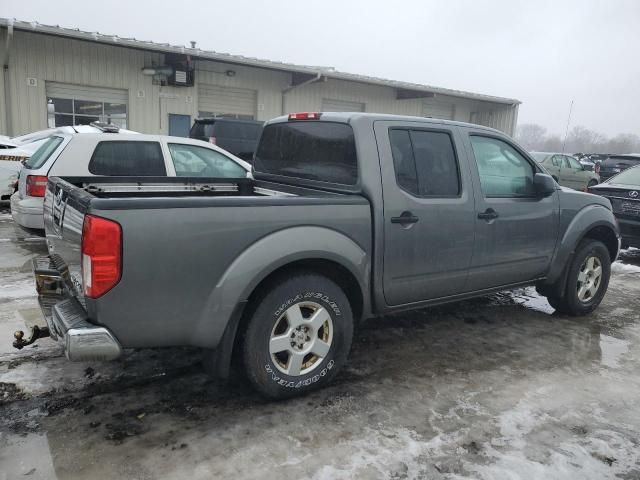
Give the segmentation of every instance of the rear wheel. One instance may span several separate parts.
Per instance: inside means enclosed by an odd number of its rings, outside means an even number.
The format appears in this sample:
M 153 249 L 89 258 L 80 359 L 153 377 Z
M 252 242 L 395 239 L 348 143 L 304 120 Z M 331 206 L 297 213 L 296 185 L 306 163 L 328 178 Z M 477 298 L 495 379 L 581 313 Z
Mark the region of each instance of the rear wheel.
M 302 273 L 283 279 L 259 300 L 248 324 L 243 343 L 243 359 L 248 379 L 254 388 L 267 397 L 278 399 L 299 395 L 328 384 L 346 362 L 352 339 L 353 321 L 350 305 L 342 289 L 328 278 L 319 275 Z
M 592 312 L 601 302 L 607 290 L 611 271 L 611 263 L 608 250 L 602 242 L 590 239 L 585 239 L 579 244 L 568 272 L 566 285 L 563 296 L 549 295 L 547 298 L 551 306 L 560 312 L 575 316 L 584 315 Z
M 590 188 L 594 186 L 598 185 L 598 181 L 594 179 L 591 179 L 588 183 L 588 188 Z

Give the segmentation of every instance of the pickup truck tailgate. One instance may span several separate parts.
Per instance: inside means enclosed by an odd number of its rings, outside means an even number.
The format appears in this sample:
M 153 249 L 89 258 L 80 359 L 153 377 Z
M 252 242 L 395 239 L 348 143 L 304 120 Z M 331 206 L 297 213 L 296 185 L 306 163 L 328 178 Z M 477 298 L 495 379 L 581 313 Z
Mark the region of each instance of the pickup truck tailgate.
M 74 189 L 72 185 L 53 177 L 49 182 L 44 201 L 44 221 L 47 243 L 51 259 L 58 269 L 67 269 L 69 274 L 64 276 L 69 294 L 77 299 L 81 305 L 85 307 L 85 302 L 82 285 L 81 259 L 81 247 L 83 223 L 91 195 L 80 189 Z M 73 195 L 69 194 L 73 188 Z

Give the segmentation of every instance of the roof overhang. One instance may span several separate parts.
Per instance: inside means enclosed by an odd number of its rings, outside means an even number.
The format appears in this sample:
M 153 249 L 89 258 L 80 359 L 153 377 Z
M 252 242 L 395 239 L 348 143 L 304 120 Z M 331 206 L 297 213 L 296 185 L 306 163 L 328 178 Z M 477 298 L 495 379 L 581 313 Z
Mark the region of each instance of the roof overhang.
M 0 18 L 0 28 L 5 28 L 33 33 L 57 36 L 109 45 L 161 53 L 170 53 L 188 55 L 195 59 L 205 60 L 279 71 L 297 75 L 299 79 L 321 76 L 325 78 L 388 87 L 396 89 L 396 99 L 427 98 L 437 95 L 442 95 L 473 100 L 513 106 L 520 104 L 519 100 L 406 82 L 404 82 L 337 71 L 332 68 L 300 65 L 229 54 L 206 50 L 140 40 L 133 38 L 128 38 L 49 25 L 44 25 L 37 22 L 28 22 L 5 18 Z

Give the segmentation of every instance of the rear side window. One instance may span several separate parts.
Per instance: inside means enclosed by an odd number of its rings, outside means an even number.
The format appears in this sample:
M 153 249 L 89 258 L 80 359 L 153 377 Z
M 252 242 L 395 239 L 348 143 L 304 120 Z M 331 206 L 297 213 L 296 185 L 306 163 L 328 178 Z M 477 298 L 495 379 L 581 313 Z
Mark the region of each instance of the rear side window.
M 235 122 L 218 121 L 213 126 L 211 136 L 247 140 L 257 140 L 262 126 L 258 124 L 250 124 Z
M 89 165 L 89 170 L 93 175 L 114 176 L 166 176 L 166 170 L 161 148 L 159 142 L 133 141 L 104 141 L 97 144 Z
M 342 123 L 307 121 L 303 122 L 291 122 L 271 124 L 265 127 L 255 157 L 254 168 L 257 172 L 344 185 L 356 185 L 358 178 L 358 165 L 353 131 L 350 125 Z
M 31 156 L 24 164 L 30 169 L 37 169 L 41 167 L 49 158 L 62 142 L 64 138 L 56 136 L 52 136 L 35 151 Z
M 415 130 L 393 129 L 390 132 L 390 139 L 397 182 L 399 186 L 413 195 L 425 197 L 451 197 L 460 195 L 460 182 L 457 158 L 450 135 L 445 132 Z

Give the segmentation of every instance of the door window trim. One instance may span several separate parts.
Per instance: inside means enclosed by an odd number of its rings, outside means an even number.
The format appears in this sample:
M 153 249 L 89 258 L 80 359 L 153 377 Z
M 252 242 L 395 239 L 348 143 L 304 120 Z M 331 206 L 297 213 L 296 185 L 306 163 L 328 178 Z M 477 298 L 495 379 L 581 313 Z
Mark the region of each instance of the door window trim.
M 475 168 L 478 174 L 478 179 L 480 183 L 480 190 L 484 198 L 499 198 L 507 199 L 511 198 L 518 199 L 523 199 L 540 198 L 537 194 L 525 195 L 486 195 L 482 189 L 482 186 L 480 178 L 480 174 L 471 137 L 481 137 L 488 138 L 504 142 L 505 143 L 516 151 L 532 168 L 534 177 L 536 173 L 544 173 L 534 160 L 530 158 L 527 153 L 503 137 L 489 133 L 484 133 L 469 132 L 469 141 L 474 162 L 475 162 Z
M 454 138 L 452 130 L 426 127 L 400 126 L 401 125 L 388 127 L 388 132 L 387 136 L 390 148 L 395 181 L 398 188 L 412 197 L 422 199 L 461 199 L 463 195 L 462 171 L 460 164 L 456 143 Z M 399 184 L 394 158 L 393 160 L 393 149 L 391 149 L 391 130 L 408 131 L 414 166 L 416 169 L 416 180 L 419 186 L 419 178 L 415 156 L 415 150 L 413 144 L 413 140 L 411 137 L 411 131 L 415 131 L 441 133 L 448 135 L 453 150 L 457 174 L 458 186 L 458 195 L 421 195 L 417 193 L 409 191 Z

